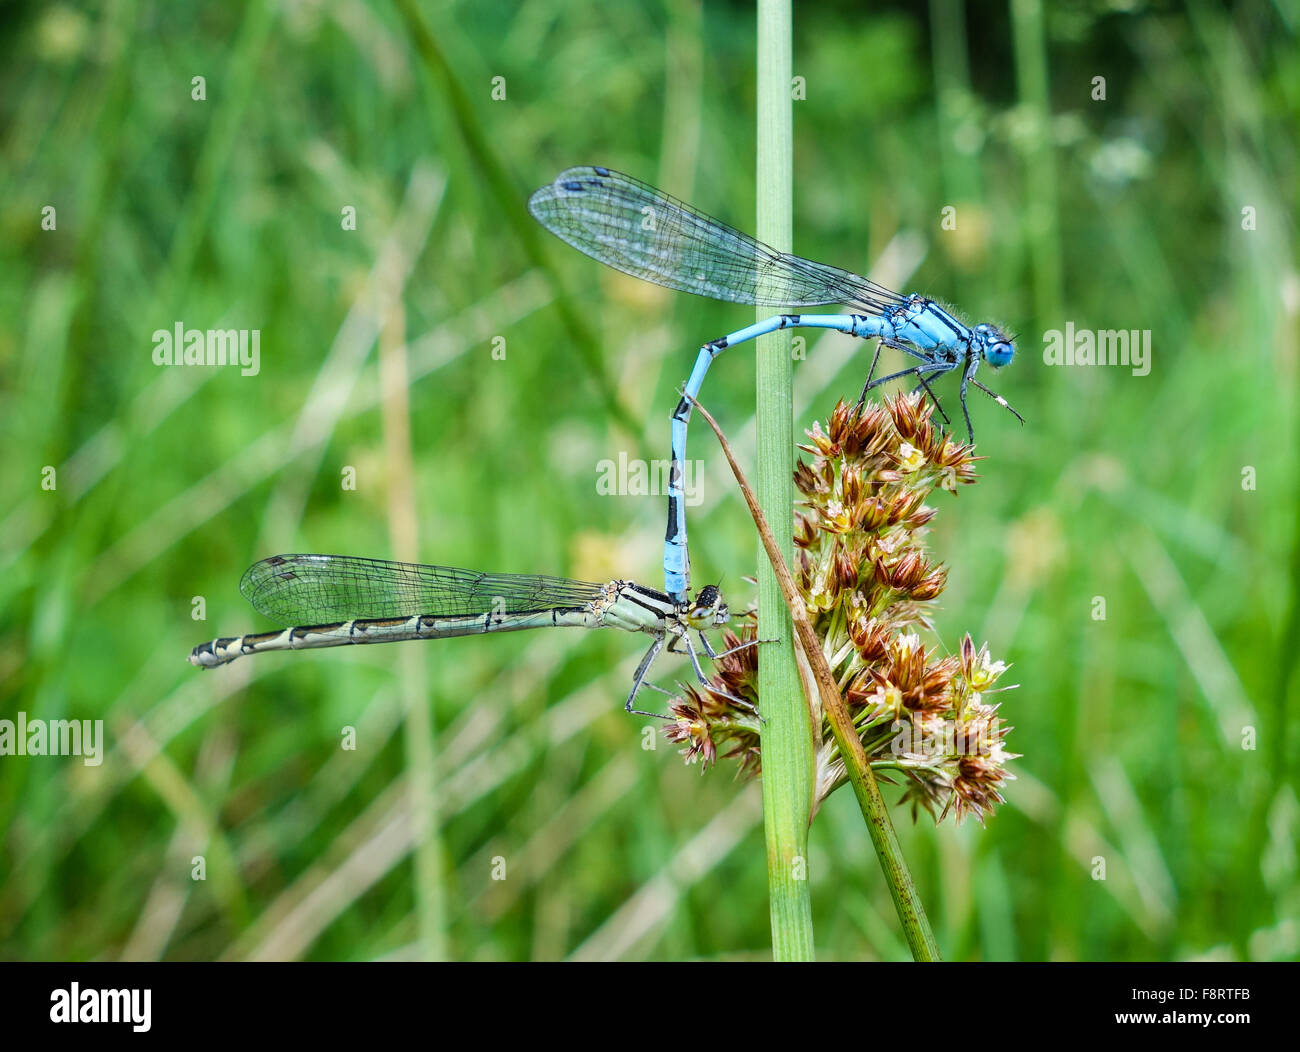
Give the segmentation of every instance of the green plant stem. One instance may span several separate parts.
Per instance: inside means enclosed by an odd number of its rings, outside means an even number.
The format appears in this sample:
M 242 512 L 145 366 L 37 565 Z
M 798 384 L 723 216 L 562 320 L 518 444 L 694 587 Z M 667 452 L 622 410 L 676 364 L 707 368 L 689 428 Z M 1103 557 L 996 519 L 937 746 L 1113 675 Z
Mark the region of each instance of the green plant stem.
M 903 855 L 898 838 L 869 761 L 794 582 L 787 559 L 781 551 L 766 518 L 723 433 L 708 412 L 697 402 L 693 403 L 714 432 L 749 507 L 796 632 L 800 648 L 813 673 L 823 707 L 868 828 L 911 952 L 916 961 L 940 961 L 939 949 Z M 759 689 L 765 714 L 768 701 Z M 763 759 L 767 759 L 766 738 Z
M 419 951 L 423 960 L 447 961 L 445 893 L 441 872 L 441 834 L 438 810 L 437 734 L 430 702 L 424 658 L 413 647 L 399 655 L 399 688 L 404 708 L 403 735 L 412 828 L 413 887 Z M 414 466 L 411 437 L 408 367 L 405 336 L 405 316 L 399 302 L 384 304 L 385 322 L 379 334 L 379 373 L 385 458 L 389 472 L 388 516 L 392 551 L 397 558 L 413 562 L 419 555 Z
M 766 559 L 758 566 L 759 638 L 775 641 L 760 649 L 759 686 L 765 721 L 762 732 L 763 793 L 773 957 L 778 961 L 813 960 L 814 944 L 807 874 L 807 842 L 813 790 L 814 752 L 811 723 L 801 688 L 789 615 L 777 581 Z M 787 252 L 792 246 L 792 119 L 791 102 L 792 58 L 792 14 L 789 0 L 759 0 L 757 18 L 757 238 Z M 757 428 L 759 498 L 781 530 L 776 540 L 780 550 L 792 554 L 793 456 L 792 363 L 788 331 L 760 338 L 757 343 Z

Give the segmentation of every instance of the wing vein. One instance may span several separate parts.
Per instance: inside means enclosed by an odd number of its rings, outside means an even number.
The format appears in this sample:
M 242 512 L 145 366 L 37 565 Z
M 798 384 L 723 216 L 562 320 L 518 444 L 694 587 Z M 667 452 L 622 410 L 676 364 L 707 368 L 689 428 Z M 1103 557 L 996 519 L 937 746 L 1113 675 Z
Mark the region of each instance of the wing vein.
M 374 618 L 389 618 L 419 615 L 450 617 L 497 613 L 519 613 L 556 608 L 582 607 L 601 596 L 605 585 L 540 575 L 493 574 L 455 568 L 339 555 L 289 554 L 263 559 L 249 568 L 241 581 L 240 592 L 259 613 L 286 626 Z

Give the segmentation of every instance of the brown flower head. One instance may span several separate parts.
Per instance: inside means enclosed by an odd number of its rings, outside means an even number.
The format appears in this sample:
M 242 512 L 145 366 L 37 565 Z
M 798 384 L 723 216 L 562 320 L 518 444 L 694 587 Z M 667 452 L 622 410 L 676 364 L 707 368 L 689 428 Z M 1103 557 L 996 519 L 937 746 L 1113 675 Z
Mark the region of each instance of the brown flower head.
M 796 582 L 876 773 L 884 781 L 902 783 L 904 800 L 940 820 L 952 810 L 959 821 L 969 814 L 981 820 L 1002 800 L 1000 788 L 1007 779 L 1006 728 L 986 699 L 1007 667 L 966 636 L 957 655 L 943 656 L 940 647 L 925 648 L 918 632 L 931 630 L 927 611 L 946 586 L 948 567 L 930 560 L 925 529 L 936 510 L 925 503 L 936 488 L 956 494 L 959 486 L 976 482 L 974 447 L 956 442 L 932 423 L 933 407 L 924 398 L 900 395 L 881 404 L 837 405 L 824 426 L 815 423 L 801 449 L 813 458 L 799 464 L 793 476 L 801 500 L 795 516 Z M 760 772 L 757 672 L 757 647 L 722 658 L 710 690 L 689 689 L 672 707 L 674 720 L 665 730 L 670 740 L 683 744 L 687 762 L 713 763 L 719 756 L 737 759 L 741 772 Z M 847 780 L 829 728 L 819 730 L 817 803 Z M 741 638 L 755 638 L 750 627 Z

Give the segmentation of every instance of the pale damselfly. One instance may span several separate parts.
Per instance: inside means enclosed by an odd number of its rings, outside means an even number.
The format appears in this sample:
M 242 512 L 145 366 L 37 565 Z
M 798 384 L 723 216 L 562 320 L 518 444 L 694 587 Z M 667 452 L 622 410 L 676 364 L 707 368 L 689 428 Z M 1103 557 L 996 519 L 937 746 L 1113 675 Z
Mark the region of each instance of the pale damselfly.
M 687 424 L 711 362 L 727 348 L 780 329 L 796 327 L 831 329 L 879 342 L 859 402 L 870 389 L 901 377 L 914 376 L 947 421 L 928 380 L 959 369 L 961 374 L 960 401 L 971 442 L 974 436 L 965 397 L 972 384 L 1024 422 L 1004 399 L 974 378 L 981 360 L 997 368 L 1012 362 L 1014 339 L 987 322 L 969 327 L 935 301 L 917 294 L 901 295 L 857 274 L 778 251 L 643 182 L 604 167 L 583 166 L 566 169 L 529 199 L 530 212 L 552 233 L 589 256 L 617 270 L 661 286 L 724 301 L 776 308 L 845 304 L 859 312 L 848 314 L 780 314 L 704 344 L 672 417 L 668 523 L 665 548 L 665 589 L 678 603 L 686 600 L 691 582 L 681 467 L 685 460 Z M 873 378 L 882 346 L 893 347 L 917 360 L 917 364 L 884 377 Z
M 643 685 L 672 697 L 672 693 L 644 681 L 660 651 L 684 646 L 698 682 L 709 687 L 689 633 L 694 630 L 706 655 L 714 660 L 754 642 L 716 654 L 704 632 L 727 624 L 731 615 L 716 586 L 704 586 L 693 602 L 676 602 L 664 593 L 628 581 L 616 580 L 601 584 L 540 575 L 493 574 L 454 568 L 339 555 L 287 554 L 261 560 L 245 571 L 239 591 L 259 613 L 290 628 L 216 639 L 193 648 L 188 661 L 197 667 L 210 668 L 256 653 L 439 638 L 553 627 L 612 628 L 648 634 L 653 641 L 636 670 L 625 707 L 629 713 L 658 716 L 632 707 Z

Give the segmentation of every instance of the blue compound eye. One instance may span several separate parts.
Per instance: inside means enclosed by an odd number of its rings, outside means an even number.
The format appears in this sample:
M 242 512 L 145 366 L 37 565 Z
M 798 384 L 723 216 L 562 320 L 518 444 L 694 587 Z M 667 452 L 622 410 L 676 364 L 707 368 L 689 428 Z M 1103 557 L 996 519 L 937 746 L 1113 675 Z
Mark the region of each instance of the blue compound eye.
M 994 368 L 1005 366 L 1012 361 L 1014 354 L 1014 346 L 1007 342 L 997 342 L 990 345 L 985 352 L 986 359 Z

